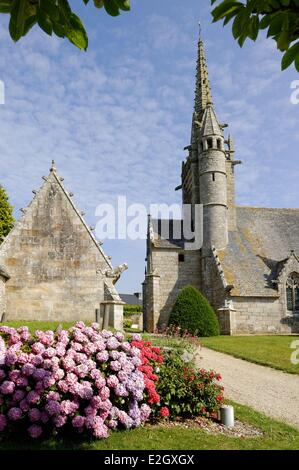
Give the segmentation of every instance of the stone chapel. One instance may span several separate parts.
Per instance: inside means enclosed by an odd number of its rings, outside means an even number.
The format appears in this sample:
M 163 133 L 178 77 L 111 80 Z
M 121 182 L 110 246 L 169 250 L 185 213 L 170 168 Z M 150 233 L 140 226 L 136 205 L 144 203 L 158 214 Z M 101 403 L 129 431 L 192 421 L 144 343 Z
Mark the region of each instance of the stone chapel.
M 182 164 L 181 181 L 182 199 L 182 204 L 202 205 L 203 215 L 203 243 L 200 249 L 186 249 L 186 240 L 173 236 L 181 220 L 169 220 L 169 237 L 162 236 L 161 227 L 165 221 L 149 218 L 147 244 L 147 263 L 145 280 L 143 284 L 144 312 L 144 324 L 147 331 L 165 327 L 175 300 L 181 288 L 187 284 L 192 284 L 206 296 L 218 315 L 221 334 L 299 333 L 299 209 L 246 207 L 237 205 L 235 201 L 235 168 L 241 161 L 235 159 L 235 151 L 231 137 L 224 138 L 224 128 L 228 126 L 219 121 L 214 108 L 205 57 L 203 42 L 199 37 L 195 97 L 190 146 L 186 147 L 189 155 Z M 195 233 L 200 228 L 195 225 Z

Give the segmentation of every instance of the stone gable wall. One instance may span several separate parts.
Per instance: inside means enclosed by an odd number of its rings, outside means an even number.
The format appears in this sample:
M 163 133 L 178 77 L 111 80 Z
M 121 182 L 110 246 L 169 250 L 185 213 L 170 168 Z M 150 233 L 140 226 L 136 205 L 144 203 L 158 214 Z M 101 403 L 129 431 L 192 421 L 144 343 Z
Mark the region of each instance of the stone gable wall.
M 47 181 L 35 197 L 23 216 L 1 247 L 0 256 L 0 262 L 7 270 L 11 277 L 6 284 L 6 319 L 43 320 L 95 320 L 95 310 L 104 299 L 104 288 L 103 275 L 96 272 L 100 269 L 110 268 L 105 258 L 96 245 L 82 221 L 53 175 L 50 174 Z

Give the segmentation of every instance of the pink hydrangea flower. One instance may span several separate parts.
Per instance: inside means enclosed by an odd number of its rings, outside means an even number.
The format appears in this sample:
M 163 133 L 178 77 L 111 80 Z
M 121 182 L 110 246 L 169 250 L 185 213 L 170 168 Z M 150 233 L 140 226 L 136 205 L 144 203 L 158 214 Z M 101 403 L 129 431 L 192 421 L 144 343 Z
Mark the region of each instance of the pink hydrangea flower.
M 113 388 L 117 387 L 119 385 L 119 381 L 117 376 L 115 375 L 109 375 L 111 376 L 107 377 L 107 381 L 106 379 L 107 385 L 108 387 Z
M 34 424 L 28 428 L 28 432 L 31 437 L 35 439 L 39 437 L 42 433 L 42 427 L 38 425 Z
M 35 354 L 39 355 L 43 354 L 44 350 L 45 352 L 45 347 L 41 342 L 37 342 L 33 344 L 31 348 L 32 350 Z
M 13 408 L 10 408 L 7 414 L 7 415 L 10 420 L 15 421 L 19 420 L 22 416 L 22 410 L 20 408 L 16 407 L 11 407 Z
M 108 339 L 106 345 L 109 350 L 114 350 L 118 349 L 118 348 L 120 345 L 119 341 L 114 337 L 113 336 L 109 338 Z
M 59 390 L 64 393 L 67 393 L 69 389 L 69 386 L 66 380 L 60 380 L 57 385 L 58 385 Z
M 20 402 L 20 405 L 19 405 L 21 409 L 23 412 L 27 412 L 29 410 L 30 406 L 27 400 L 26 399 L 22 399 Z
M 18 377 L 15 382 L 18 387 L 27 387 L 28 385 L 28 379 L 25 377 Z
M 120 362 L 118 361 L 111 361 L 110 363 L 110 367 L 112 371 L 116 372 L 121 370 L 122 366 Z
M 58 415 L 59 416 L 54 416 L 52 420 L 56 427 L 59 428 L 64 426 L 67 420 L 67 418 L 66 416 Z
M 35 404 L 40 400 L 40 394 L 33 390 L 28 393 L 27 398 L 28 403 Z
M 100 398 L 104 401 L 108 399 L 110 396 L 110 390 L 107 386 L 103 387 L 99 390 L 99 394 Z
M 5 358 L 5 363 L 7 366 L 11 366 L 15 364 L 17 362 L 18 358 L 17 354 L 14 352 L 9 351 L 11 350 L 7 350 Z
M 12 394 L 14 392 L 15 388 L 15 384 L 11 381 L 4 381 L 0 387 L 0 392 L 4 395 Z
M 78 404 L 73 401 L 67 400 L 63 400 L 60 405 L 61 413 L 65 414 L 66 415 L 71 415 L 76 412 L 79 406 L 78 405 Z
M 56 349 L 52 347 L 48 347 L 43 353 L 43 357 L 47 358 L 51 358 L 55 356 L 56 354 Z
M 13 400 L 18 401 L 16 402 L 23 400 L 23 399 L 25 396 L 25 391 L 20 389 L 19 389 L 17 390 L 16 390 L 13 396 Z
M 103 351 L 101 351 L 96 354 L 96 357 L 97 361 L 101 362 L 102 363 L 108 361 L 109 357 L 109 355 L 107 351 L 105 350 Z
M 73 427 L 78 428 L 83 428 L 83 427 L 85 423 L 85 417 L 81 416 L 77 416 L 72 419 L 72 423 Z
M 123 342 L 124 338 L 124 334 L 120 332 L 116 332 L 114 336 L 115 336 L 115 337 L 120 343 Z
M 41 418 L 41 413 L 39 409 L 37 408 L 33 408 L 28 412 L 28 416 L 31 422 L 38 422 Z
M 30 363 L 25 363 L 27 364 L 24 364 L 22 368 L 22 372 L 25 376 L 29 376 L 33 374 L 34 373 L 36 369 L 34 365 Z

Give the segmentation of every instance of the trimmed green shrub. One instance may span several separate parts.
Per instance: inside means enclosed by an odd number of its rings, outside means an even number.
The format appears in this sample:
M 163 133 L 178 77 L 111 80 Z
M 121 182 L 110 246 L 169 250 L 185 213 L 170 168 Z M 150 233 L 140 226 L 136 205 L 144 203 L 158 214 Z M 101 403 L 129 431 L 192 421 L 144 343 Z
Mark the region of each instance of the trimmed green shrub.
M 124 317 L 129 317 L 133 315 L 143 314 L 142 313 L 142 307 L 139 305 L 131 305 L 128 304 L 124 305 Z
M 133 321 L 129 318 L 124 318 L 123 325 L 124 328 L 127 329 L 132 327 Z
M 189 362 L 185 362 L 184 357 L 179 351 L 173 350 L 165 352 L 162 349 L 164 357 L 164 362 L 160 367 L 156 389 L 160 396 L 160 405 L 163 409 L 167 407 L 170 419 L 174 419 L 178 417 L 189 418 L 196 416 L 210 416 L 216 414 L 223 402 L 223 386 L 219 383 L 221 380 L 221 375 L 211 370 L 199 369 L 194 365 L 193 361 Z
M 169 325 L 172 325 L 180 327 L 182 333 L 186 332 L 199 336 L 215 336 L 219 335 L 219 324 L 215 313 L 208 301 L 197 289 L 190 285 L 182 289 L 177 298 L 173 307 L 169 320 Z

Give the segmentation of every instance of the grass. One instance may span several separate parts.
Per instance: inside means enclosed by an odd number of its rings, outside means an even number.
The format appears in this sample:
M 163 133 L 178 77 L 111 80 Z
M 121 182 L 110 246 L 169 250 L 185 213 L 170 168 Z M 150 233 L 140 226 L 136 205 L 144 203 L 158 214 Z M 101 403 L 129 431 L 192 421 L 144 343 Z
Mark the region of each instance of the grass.
M 299 374 L 299 365 L 291 364 L 291 355 L 294 350 L 290 346 L 293 341 L 299 340 L 299 336 L 281 336 L 277 335 L 275 336 L 221 336 L 204 338 L 200 338 L 202 345 L 214 350 L 223 352 L 242 359 L 255 363 L 267 366 L 294 374 Z
M 94 441 L 78 439 L 72 440 L 54 438 L 37 442 L 12 439 L 7 439 L 0 442 L 0 450 L 24 450 L 34 450 L 41 449 L 58 450 L 62 449 L 85 450 L 198 450 L 263 450 L 267 449 L 284 450 L 293 450 L 299 448 L 299 432 L 287 425 L 278 422 L 245 406 L 234 403 L 236 416 L 241 421 L 246 422 L 263 431 L 263 436 L 251 438 L 241 438 L 210 434 L 198 428 L 191 428 L 187 429 L 182 426 L 168 428 L 164 426 L 146 426 L 133 430 L 113 432 L 107 440 Z
M 17 320 L 13 320 L 15 321 L 5 321 L 1 323 L 0 322 L 0 327 L 1 325 L 10 326 L 16 328 L 20 327 L 21 326 L 28 326 L 29 329 L 31 333 L 33 333 L 37 330 L 44 330 L 42 331 L 51 330 L 56 330 L 56 328 L 61 324 L 62 328 L 67 329 L 74 325 L 75 322 L 69 322 L 37 321 Z

